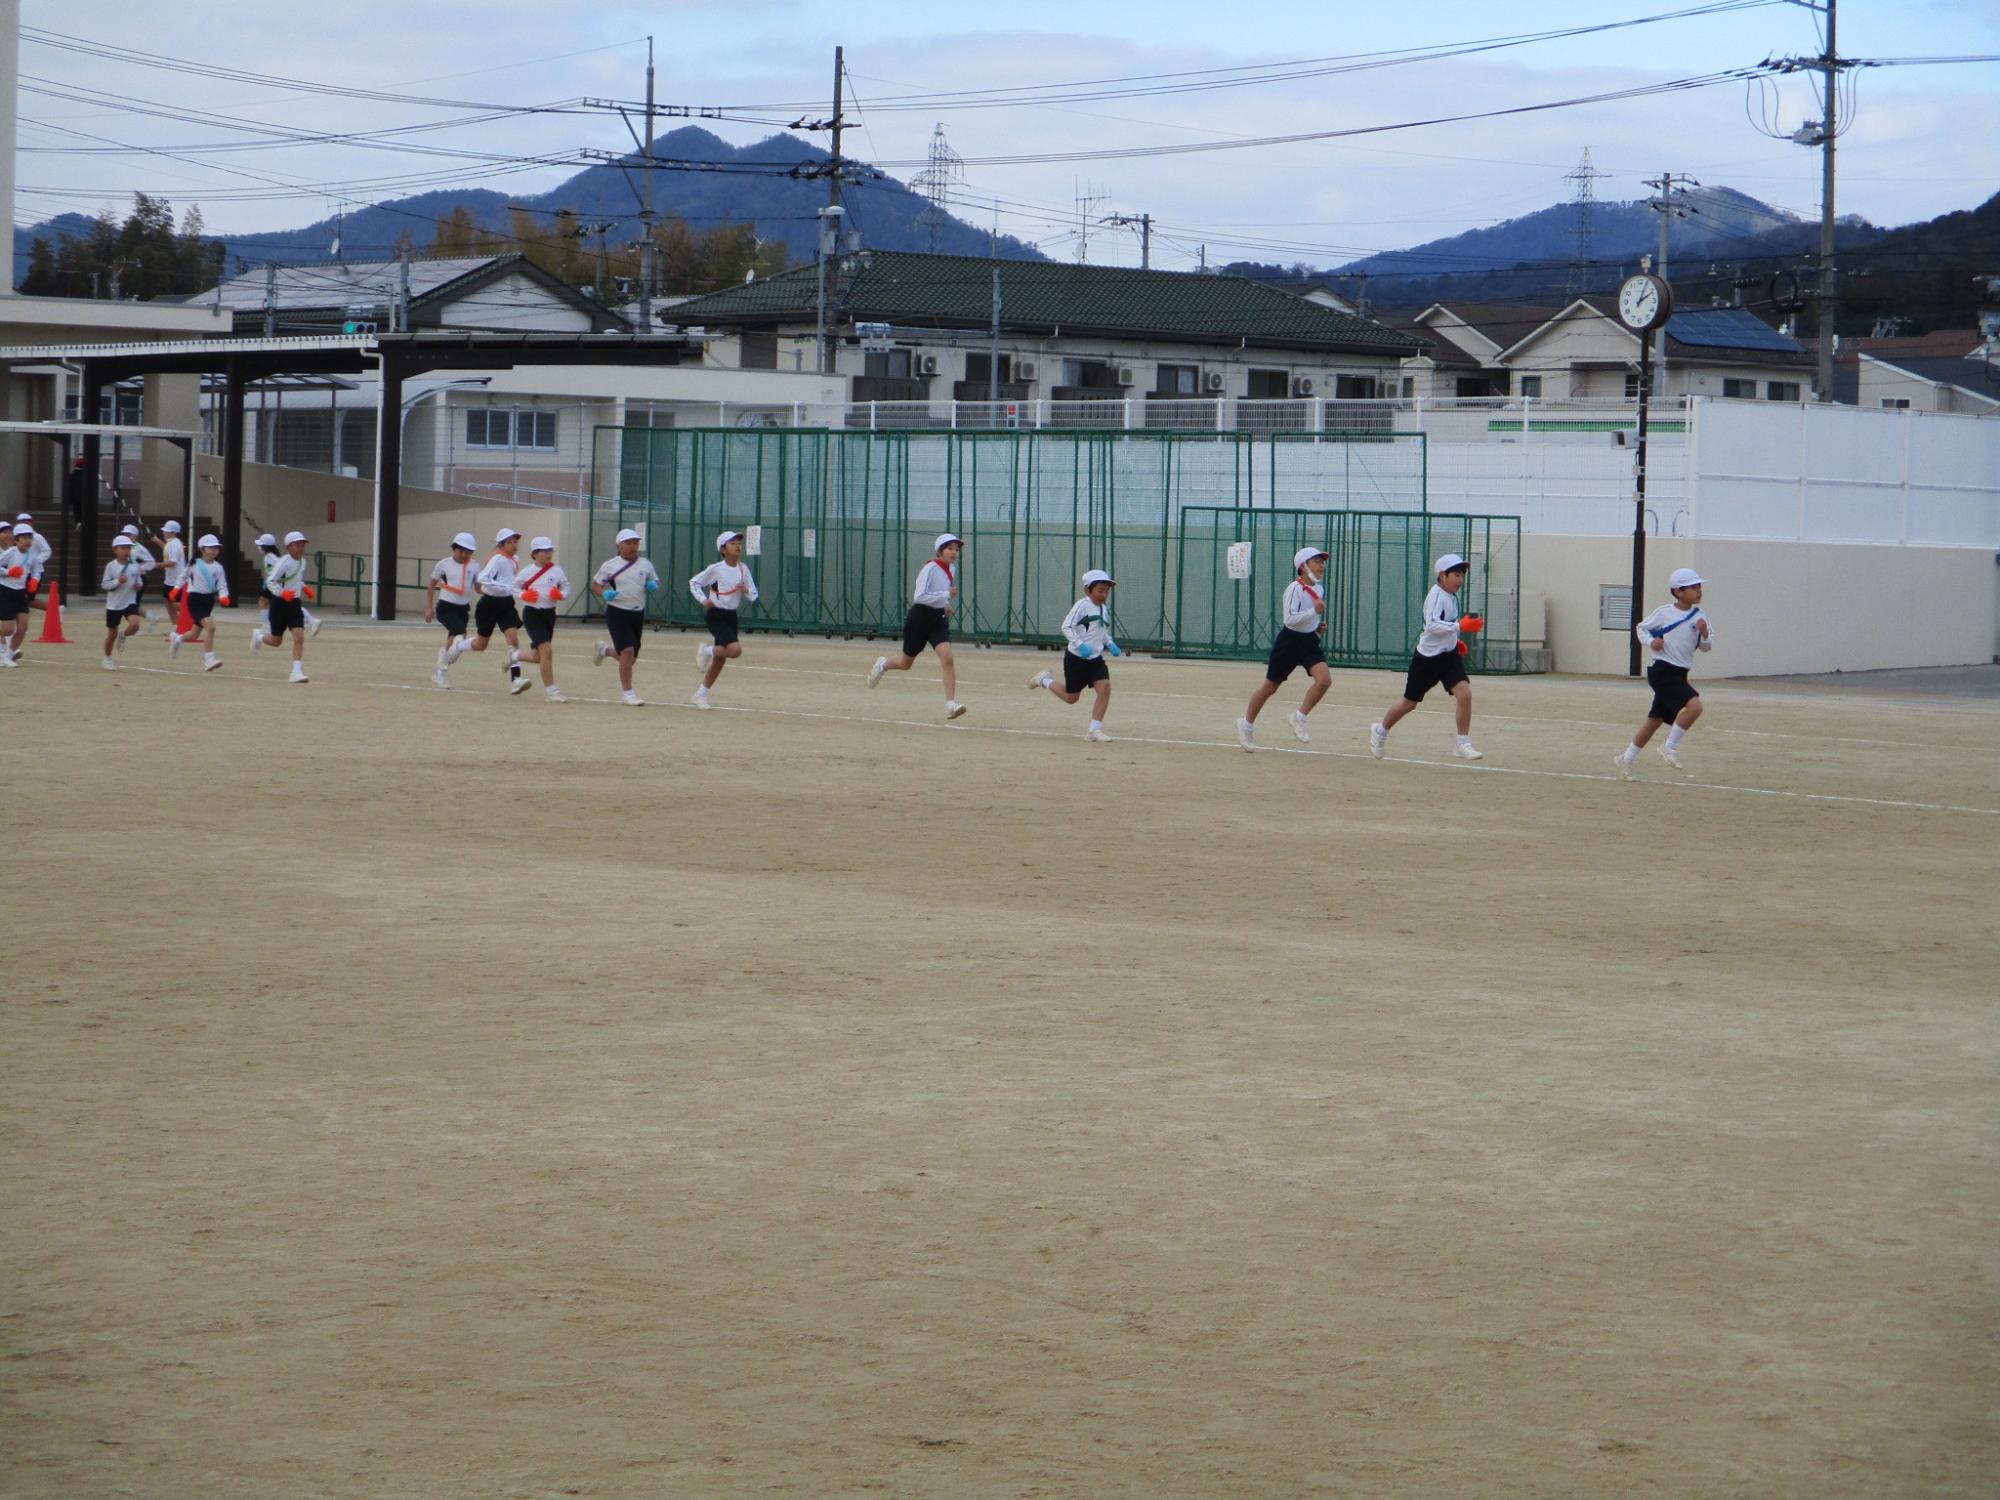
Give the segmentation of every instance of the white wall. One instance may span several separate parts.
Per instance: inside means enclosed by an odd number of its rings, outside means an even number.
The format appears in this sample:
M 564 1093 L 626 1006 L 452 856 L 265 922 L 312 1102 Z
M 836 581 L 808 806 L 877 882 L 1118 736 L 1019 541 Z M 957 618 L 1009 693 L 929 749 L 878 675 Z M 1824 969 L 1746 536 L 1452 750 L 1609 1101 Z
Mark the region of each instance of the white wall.
M 441 326 L 495 329 L 524 329 L 538 331 L 589 331 L 592 322 L 587 314 L 551 295 L 548 290 L 519 272 L 513 272 L 471 294 L 446 302 L 439 313 Z

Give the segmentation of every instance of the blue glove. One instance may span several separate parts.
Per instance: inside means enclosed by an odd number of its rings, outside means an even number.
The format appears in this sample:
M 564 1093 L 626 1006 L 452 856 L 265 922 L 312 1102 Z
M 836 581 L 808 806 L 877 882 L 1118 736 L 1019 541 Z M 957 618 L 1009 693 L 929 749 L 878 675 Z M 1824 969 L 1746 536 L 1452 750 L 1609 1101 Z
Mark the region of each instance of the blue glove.
M 1124 653 L 1121 647 L 1113 640 L 1108 639 L 1105 649 L 1107 655 L 1114 657 L 1122 657 Z
M 1087 643 L 1080 643 L 1071 648 L 1073 654 L 1080 659 L 1088 660 L 1096 656 L 1096 649 Z
M 649 593 L 658 591 L 660 587 L 660 581 L 657 579 L 648 579 L 645 584 L 645 590 Z

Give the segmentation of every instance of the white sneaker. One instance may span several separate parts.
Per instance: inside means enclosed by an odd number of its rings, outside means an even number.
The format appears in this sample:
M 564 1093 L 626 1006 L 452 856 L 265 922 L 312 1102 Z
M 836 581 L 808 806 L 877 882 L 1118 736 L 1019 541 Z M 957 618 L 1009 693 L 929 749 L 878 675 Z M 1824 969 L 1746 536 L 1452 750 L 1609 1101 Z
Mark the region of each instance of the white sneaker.
M 644 700 L 640 698 L 634 690 L 624 690 L 621 699 L 622 703 L 628 706 L 643 706 Z
M 1052 676 L 1038 668 L 1031 677 L 1027 685 L 1030 690 L 1044 689 L 1050 686 L 1052 682 Z
M 1684 769 L 1677 747 L 1663 745 L 1659 752 L 1663 760 L 1676 769 Z
M 324 621 L 318 617 L 311 617 L 308 626 L 308 635 L 315 638 L 320 632 Z
M 696 655 L 698 669 L 705 672 L 712 663 L 715 653 L 715 647 L 713 643 L 705 643 L 698 647 Z
M 1386 748 L 1387 731 L 1380 723 L 1371 725 L 1369 736 L 1369 746 L 1371 755 L 1379 760 L 1385 756 Z
M 436 686 L 442 689 L 449 689 L 450 686 L 446 669 L 441 665 L 433 672 L 433 680 Z
M 167 650 L 170 658 L 177 657 L 179 649 L 182 643 L 182 637 L 177 631 L 167 635 Z
M 1632 758 L 1622 752 L 1613 758 L 1625 782 L 1636 782 L 1638 778 L 1636 772 L 1636 759 Z
M 954 720 L 964 715 L 967 711 L 967 706 L 955 700 L 948 700 L 945 706 L 945 720 Z
M 594 647 L 593 664 L 600 665 L 611 657 L 612 653 L 609 643 L 604 641 L 598 641 Z
M 112 657 L 106 656 L 102 661 L 102 666 L 104 670 L 110 671 L 117 670 L 117 664 Z
M 545 690 L 545 700 L 552 703 L 563 703 L 569 701 L 559 686 L 552 685 Z
M 263 648 L 265 642 L 264 631 L 259 628 L 253 628 L 253 632 L 250 649 L 253 653 Z
M 887 656 L 881 656 L 877 660 L 867 675 L 867 686 L 872 689 L 878 685 L 887 668 Z
M 306 683 L 310 679 L 301 664 L 295 662 L 291 670 L 288 681 L 292 683 Z
M 1468 761 L 1477 761 L 1483 759 L 1483 753 L 1468 742 L 1464 743 L 1455 743 L 1453 753 L 1456 758 Z
M 1247 751 L 1255 751 L 1255 727 L 1251 720 L 1240 718 L 1237 725 L 1237 738 L 1241 747 Z
M 1085 740 L 1096 743 L 1112 743 L 1112 737 L 1101 728 L 1089 728 L 1086 733 Z
M 531 680 L 525 676 L 517 676 L 510 682 L 508 691 L 510 695 L 518 695 L 528 690 L 532 685 Z
M 699 690 L 689 699 L 692 707 L 705 711 L 712 709 L 712 705 L 706 692 Z
M 437 671 L 442 672 L 449 664 L 450 659 L 449 652 L 449 645 L 439 648 L 437 656 Z
M 204 672 L 211 672 L 220 668 L 223 664 L 222 660 L 212 652 L 205 655 L 203 668 Z
M 1307 716 L 1301 711 L 1295 711 L 1289 715 L 1289 721 L 1294 732 L 1299 741 L 1308 744 L 1312 741 L 1308 728 Z

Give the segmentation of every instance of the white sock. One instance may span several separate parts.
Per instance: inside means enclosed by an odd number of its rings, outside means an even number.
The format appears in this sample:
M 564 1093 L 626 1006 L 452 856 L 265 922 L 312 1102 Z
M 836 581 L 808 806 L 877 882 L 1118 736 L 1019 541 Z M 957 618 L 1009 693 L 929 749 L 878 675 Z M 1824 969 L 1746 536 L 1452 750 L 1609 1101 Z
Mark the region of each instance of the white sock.
M 317 617 L 308 610 L 302 609 L 302 617 L 309 626 L 315 622 Z
M 1640 747 L 1635 743 L 1627 746 L 1619 758 L 1629 764 L 1637 758 L 1640 753 Z
M 709 694 L 709 688 L 707 684 L 698 685 L 697 692 L 697 696 L 706 698 Z
M 1101 731 L 1103 726 L 1101 720 L 1093 718 L 1089 724 L 1089 730 Z
M 1676 724 L 1669 729 L 1665 748 L 1672 749 L 1677 749 L 1685 735 L 1686 730 Z
M 216 652 L 210 650 L 204 652 L 204 662 L 210 662 L 217 660 Z
M 1455 741 L 1460 745 L 1470 745 L 1471 743 L 1469 736 L 1464 734 L 1458 734 Z
M 1039 680 L 1041 686 L 1045 689 L 1052 689 L 1054 685 L 1054 680 L 1052 674 L 1044 673 Z
M 1389 732 L 1388 728 L 1378 721 L 1371 727 L 1374 734 L 1386 737 Z

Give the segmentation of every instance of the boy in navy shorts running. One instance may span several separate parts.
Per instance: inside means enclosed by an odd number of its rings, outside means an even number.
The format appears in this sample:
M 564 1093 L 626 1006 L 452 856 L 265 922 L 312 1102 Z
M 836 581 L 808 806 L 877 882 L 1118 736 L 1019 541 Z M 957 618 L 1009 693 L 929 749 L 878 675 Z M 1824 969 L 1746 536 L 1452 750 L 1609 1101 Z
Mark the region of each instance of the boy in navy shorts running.
M 1052 673 L 1038 670 L 1029 681 L 1030 689 L 1044 689 L 1065 703 L 1077 704 L 1086 688 L 1095 690 L 1086 740 L 1107 744 L 1111 739 L 1102 726 L 1111 696 L 1110 674 L 1105 658 L 1124 654 L 1110 634 L 1108 600 L 1116 581 L 1102 569 L 1090 569 L 1081 576 L 1084 595 L 1072 607 L 1060 626 L 1067 643 L 1063 658 L 1063 685 L 1058 686 Z
M 1672 724 L 1660 754 L 1675 769 L 1683 768 L 1678 751 L 1683 738 L 1703 713 L 1700 696 L 1688 679 L 1695 651 L 1710 651 L 1714 633 L 1702 607 L 1704 581 L 1694 569 L 1677 569 L 1669 579 L 1673 603 L 1659 607 L 1646 616 L 1635 629 L 1642 646 L 1653 654 L 1646 677 L 1654 696 L 1647 716 L 1624 751 L 1615 759 L 1626 781 L 1637 780 L 1637 761 L 1642 750 L 1663 724 Z
M 652 562 L 641 555 L 642 536 L 636 529 L 626 528 L 616 533 L 614 557 L 598 567 L 590 585 L 605 605 L 605 618 L 609 640 L 596 643 L 593 664 L 616 660 L 622 689 L 621 701 L 627 706 L 644 706 L 634 687 L 633 670 L 642 642 L 648 595 L 659 590 L 661 580 Z
M 1449 552 L 1435 560 L 1434 583 L 1424 602 L 1422 628 L 1411 660 L 1402 697 L 1389 707 L 1382 720 L 1370 728 L 1370 752 L 1378 760 L 1385 755 L 1387 734 L 1404 717 L 1415 709 L 1433 686 L 1442 686 L 1456 702 L 1456 735 L 1453 756 L 1470 761 L 1484 759 L 1469 737 L 1472 696 L 1463 659 L 1469 650 L 1460 639 L 1460 633 L 1475 634 L 1484 627 L 1479 615 L 1460 616 L 1458 597 L 1470 570 L 1466 558 Z
M 1285 591 L 1282 603 L 1282 620 L 1268 659 L 1265 677 L 1253 692 L 1245 712 L 1237 726 L 1239 742 L 1246 751 L 1255 750 L 1255 720 L 1262 709 L 1294 671 L 1303 667 L 1311 678 L 1299 708 L 1288 717 L 1295 735 L 1303 743 L 1311 743 L 1306 718 L 1330 689 L 1331 679 L 1320 640 L 1325 628 L 1326 593 L 1324 575 L 1329 554 L 1310 545 L 1295 552 L 1295 578 Z
M 435 564 L 427 584 L 425 620 L 442 625 L 448 639 L 439 652 L 432 680 L 441 688 L 449 689 L 448 669 L 468 649 L 472 606 L 476 592 L 471 560 L 476 549 L 476 539 L 470 532 L 460 532 L 451 540 L 450 555 Z
M 704 620 L 713 640 L 697 649 L 697 665 L 705 674 L 692 699 L 693 706 L 704 711 L 710 708 L 709 692 L 729 660 L 740 658 L 739 615 L 742 604 L 760 598 L 754 578 L 743 560 L 744 539 L 741 532 L 726 530 L 716 537 L 716 548 L 720 558 L 689 580 L 690 592 L 704 608 Z
M 920 568 L 913 590 L 913 602 L 905 618 L 901 650 L 893 656 L 880 656 L 868 674 L 867 685 L 874 689 L 887 671 L 908 671 L 927 646 L 934 650 L 942 667 L 946 720 L 956 719 L 966 713 L 966 706 L 955 699 L 955 667 L 950 640 L 949 622 L 958 593 L 954 571 L 964 549 L 963 539 L 946 532 L 935 540 L 933 558 Z

